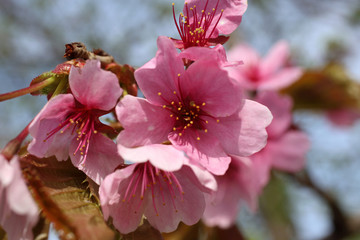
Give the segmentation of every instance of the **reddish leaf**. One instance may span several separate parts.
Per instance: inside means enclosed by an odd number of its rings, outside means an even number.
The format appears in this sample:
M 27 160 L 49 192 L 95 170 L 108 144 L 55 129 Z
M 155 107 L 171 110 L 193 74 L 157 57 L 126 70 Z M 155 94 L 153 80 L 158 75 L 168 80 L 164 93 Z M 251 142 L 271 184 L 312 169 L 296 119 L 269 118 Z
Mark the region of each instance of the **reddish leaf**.
M 49 221 L 53 223 L 61 239 L 84 239 L 89 240 L 94 239 L 114 239 L 116 233 L 109 228 L 104 220 L 96 198 L 92 197 L 86 181 L 86 176 L 72 165 L 70 161 L 62 162 L 58 162 L 55 158 L 39 159 L 32 156 L 24 156 L 21 162 L 24 175 L 36 201 L 40 207 L 45 218 Z

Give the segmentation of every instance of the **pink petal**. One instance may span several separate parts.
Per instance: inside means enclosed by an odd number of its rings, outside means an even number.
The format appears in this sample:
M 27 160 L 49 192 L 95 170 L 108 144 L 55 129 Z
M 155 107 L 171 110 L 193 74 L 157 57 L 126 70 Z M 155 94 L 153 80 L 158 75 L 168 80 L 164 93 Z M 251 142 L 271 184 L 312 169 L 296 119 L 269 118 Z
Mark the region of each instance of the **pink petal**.
M 227 169 L 230 162 L 230 158 L 224 151 L 218 139 L 211 135 L 206 133 L 192 131 L 188 130 L 186 135 L 180 136 L 173 134 L 169 135 L 169 139 L 173 144 L 177 148 L 183 150 L 191 159 L 199 164 L 207 170 L 216 175 L 220 175 L 224 174 Z M 198 135 L 201 140 L 196 140 Z
M 170 117 L 171 113 L 167 110 L 157 106 L 150 104 L 147 100 L 127 95 L 119 103 L 116 107 L 116 112 L 118 119 L 124 128 L 124 130 L 119 135 L 117 139 L 118 143 L 127 147 L 135 147 L 150 144 L 161 143 L 167 140 L 168 133 L 172 130 L 174 123 L 174 119 Z
M 334 109 L 336 110 L 331 110 L 327 112 L 327 116 L 330 121 L 337 126 L 346 127 L 352 126 L 360 117 L 360 112 L 356 109 Z
M 274 90 L 276 91 L 284 88 L 290 85 L 300 78 L 301 74 L 303 73 L 301 68 L 296 67 L 292 67 L 290 68 L 286 68 L 281 70 L 277 73 L 266 78 L 262 79 L 258 86 L 258 90 Z
M 8 164 L 6 159 L 0 154 L 0 166 L 7 165 L 7 168 L 11 168 L 12 175 L 10 181 L 3 181 L 3 177 L 9 178 L 9 175 L 0 175 L 0 224 L 7 233 L 8 239 L 33 239 L 32 229 L 36 224 L 38 220 L 38 209 L 23 179 L 18 160 L 16 155 Z M 3 185 L 2 182 L 7 182 L 7 185 Z
M 238 215 L 238 212 L 241 205 L 241 200 L 245 200 L 252 209 L 256 209 L 257 203 L 257 198 L 260 192 L 257 174 L 250 159 L 244 158 L 233 157 L 228 170 L 224 175 L 215 177 L 218 183 L 218 190 L 209 195 L 205 195 L 206 207 L 203 217 L 205 224 L 209 226 L 217 226 L 223 228 L 227 228 L 234 224 Z
M 195 5 L 197 9 L 198 13 L 198 18 L 201 17 L 201 10 L 205 10 L 205 13 L 212 12 L 212 9 L 216 7 L 218 1 L 219 5 L 217 6 L 216 13 L 212 22 L 209 28 L 210 30 L 214 28 L 221 13 L 222 8 L 224 10 L 223 14 L 217 26 L 216 27 L 217 31 L 223 34 L 227 35 L 233 32 L 239 25 L 241 23 L 242 17 L 247 8 L 247 1 L 241 0 L 226 0 L 222 1 L 212 0 L 207 1 L 199 0 L 187 0 L 189 8 Z M 215 33 L 211 38 L 217 37 L 218 34 Z M 207 8 L 205 9 L 205 5 L 207 2 Z M 186 6 L 184 6 L 184 11 L 186 11 Z M 193 22 L 190 19 L 189 22 Z
M 121 193 L 125 193 L 130 180 L 129 178 L 133 172 L 137 164 L 134 164 L 127 167 L 117 171 L 107 176 L 101 184 L 99 192 L 102 210 L 104 215 L 104 218 L 107 219 L 111 216 L 112 217 L 114 226 L 122 233 L 126 234 L 136 230 L 136 229 L 140 223 L 144 210 L 145 204 L 140 204 L 140 197 L 131 198 L 130 201 L 122 201 L 124 197 Z M 139 187 L 135 193 L 138 197 L 140 195 L 140 190 Z
M 147 63 L 135 71 L 135 77 L 138 84 L 140 88 L 147 100 L 153 104 L 156 104 L 161 106 L 170 103 L 163 100 L 165 99 L 169 101 L 176 100 L 175 98 L 174 91 L 178 91 L 177 87 L 178 85 L 178 74 L 182 75 L 184 71 L 184 67 L 182 59 L 178 57 L 178 53 L 173 43 L 170 39 L 166 37 L 160 36 L 157 41 L 158 49 L 156 57 L 152 59 Z M 161 96 L 157 95 L 160 91 Z
M 177 195 L 175 199 L 169 194 L 159 192 L 159 188 L 156 188 L 156 195 L 160 197 L 163 193 L 164 198 L 159 197 L 155 198 L 155 203 L 159 216 L 157 216 L 152 202 L 147 202 L 147 206 L 145 209 L 145 214 L 150 224 L 162 232 L 170 232 L 176 229 L 180 221 L 181 221 L 188 225 L 192 225 L 199 221 L 205 208 L 204 194 L 196 187 L 197 183 L 192 181 L 186 176 L 192 172 L 186 165 L 182 169 L 174 173 L 182 186 L 184 194 L 181 196 Z
M 271 113 L 267 107 L 254 101 L 249 100 L 245 100 L 243 106 L 240 111 L 230 117 L 224 118 L 219 118 L 219 124 L 215 121 L 209 121 L 208 128 L 210 133 L 215 135 L 219 140 L 225 151 L 229 154 L 240 156 L 248 156 L 260 150 L 266 145 L 267 133 L 265 129 L 270 123 L 272 119 Z
M 258 53 L 252 48 L 249 46 L 245 44 L 238 44 L 228 52 L 227 57 L 229 61 L 240 61 L 240 60 L 244 61 L 244 68 L 248 68 L 250 66 L 256 66 L 260 64 L 260 57 Z
M 50 100 L 44 107 L 36 117 L 29 127 L 29 132 L 33 139 L 29 145 L 28 148 L 29 153 L 41 158 L 44 157 L 49 157 L 55 155 L 59 161 L 67 159 L 69 155 L 68 152 L 68 148 L 70 143 L 69 139 L 71 139 L 71 131 L 64 131 L 64 133 L 57 132 L 52 136 L 47 139 L 49 133 L 57 127 L 66 117 L 72 110 L 75 106 L 75 102 L 73 96 L 70 94 L 61 94 Z
M 228 116 L 234 113 L 240 106 L 242 98 L 242 91 L 237 84 L 235 85 L 228 75 L 226 71 L 222 70 L 216 61 L 210 60 L 199 60 L 190 65 L 190 66 L 185 73 L 188 77 L 181 80 L 181 88 L 183 97 L 192 100 L 198 105 L 200 105 L 202 110 L 215 117 Z M 228 104 L 230 103 L 240 103 L 238 104 Z
M 170 145 L 166 145 L 158 144 L 147 145 L 135 148 L 127 148 L 118 143 L 118 150 L 121 156 L 126 160 L 137 163 L 145 162 L 149 161 L 154 166 L 162 170 L 167 171 L 174 171 L 178 170 L 182 167 L 183 163 L 186 158 L 183 152 L 176 149 Z
M 274 141 L 269 141 L 267 148 L 273 159 L 272 163 L 273 167 L 281 170 L 291 172 L 295 172 L 300 170 L 304 167 L 306 156 L 307 151 L 309 150 L 310 144 L 309 140 L 306 134 L 299 131 L 293 131 L 289 131 L 281 138 Z
M 69 84 L 72 92 L 77 101 L 78 101 L 88 108 L 93 109 L 98 109 L 107 111 L 112 109 L 116 104 L 118 100 L 122 93 L 122 89 L 120 87 L 119 82 L 115 74 L 111 72 L 107 71 L 101 69 L 100 65 L 100 61 L 96 60 L 87 60 L 83 68 L 72 67 L 70 71 L 69 78 Z
M 261 70 L 261 75 L 265 77 L 275 73 L 282 67 L 286 64 L 289 59 L 290 55 L 289 47 L 287 42 L 285 41 L 280 41 L 274 45 L 269 51 L 266 57 L 264 57 L 261 63 L 260 72 Z
M 114 171 L 116 167 L 123 164 L 123 159 L 119 155 L 117 151 L 116 144 L 112 140 L 105 136 L 100 133 L 96 133 L 91 136 L 89 144 L 89 149 L 85 161 L 84 160 L 84 156 L 80 154 L 79 150 L 76 155 L 72 154 L 76 151 L 79 143 L 74 137 L 70 145 L 70 157 L 73 165 L 77 167 L 81 170 L 94 181 L 99 185 L 106 176 Z
M 281 95 L 276 92 L 265 91 L 259 93 L 256 97 L 256 101 L 267 106 L 273 115 L 273 119 L 271 123 L 267 128 L 267 130 L 269 137 L 274 138 L 282 135 L 290 126 L 292 122 L 292 111 L 291 113 L 292 105 L 292 100 L 289 96 Z

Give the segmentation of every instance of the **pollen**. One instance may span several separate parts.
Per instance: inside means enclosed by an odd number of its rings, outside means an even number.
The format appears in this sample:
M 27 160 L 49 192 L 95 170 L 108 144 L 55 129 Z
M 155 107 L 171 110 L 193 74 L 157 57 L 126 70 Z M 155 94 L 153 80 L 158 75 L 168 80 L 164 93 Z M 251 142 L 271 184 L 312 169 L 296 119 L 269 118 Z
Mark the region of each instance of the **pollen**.
M 198 140 L 200 140 L 200 137 L 195 138 Z
M 172 93 L 176 95 L 176 91 L 172 91 L 174 92 Z
M 162 93 L 160 92 L 158 92 L 158 96 L 161 96 Z

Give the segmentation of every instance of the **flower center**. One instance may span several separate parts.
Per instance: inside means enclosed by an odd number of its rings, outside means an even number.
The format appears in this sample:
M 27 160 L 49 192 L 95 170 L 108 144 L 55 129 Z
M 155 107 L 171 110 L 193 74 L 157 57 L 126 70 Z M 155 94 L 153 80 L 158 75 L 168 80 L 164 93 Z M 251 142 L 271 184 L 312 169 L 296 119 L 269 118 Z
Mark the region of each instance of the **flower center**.
M 176 197 L 179 196 L 182 202 L 184 193 L 180 183 L 175 175 L 171 172 L 164 171 L 152 166 L 149 162 L 138 164 L 135 169 L 132 175 L 128 184 L 125 192 L 123 196 L 122 202 L 130 202 L 132 198 L 136 198 L 136 193 L 140 188 L 140 201 L 137 208 L 138 210 L 143 202 L 146 191 L 151 191 L 152 203 L 157 216 L 159 215 L 155 201 L 156 198 L 160 198 L 164 207 L 166 205 L 165 194 L 169 194 L 171 197 L 172 204 L 176 212 L 178 212 L 175 202 Z M 134 212 L 137 213 L 137 210 Z
M 174 3 L 172 4 L 174 21 L 184 46 L 182 47 L 185 49 L 192 46 L 206 46 L 208 42 L 215 30 L 221 18 L 223 13 L 223 9 L 221 9 L 221 13 L 217 19 L 215 19 L 219 2 L 218 0 L 215 7 L 210 10 L 208 8 L 208 0 L 207 0 L 203 10 L 198 11 L 196 5 L 189 8 L 188 4 L 189 3 L 185 2 L 185 13 L 180 13 L 178 21 L 176 20 Z M 216 21 L 215 25 L 211 26 L 213 21 Z
M 85 163 L 87 155 L 89 148 L 90 139 L 92 135 L 97 133 L 97 130 L 95 128 L 95 122 L 97 118 L 92 111 L 86 110 L 76 110 L 67 116 L 67 118 L 63 121 L 54 129 L 47 133 L 47 138 L 43 141 L 45 142 L 52 136 L 60 131 L 60 135 L 66 131 L 71 131 L 71 134 L 74 134 L 76 132 L 77 136 L 76 140 L 78 141 L 78 145 L 76 149 L 73 154 L 76 155 L 77 151 L 83 156 L 82 163 L 83 164 Z

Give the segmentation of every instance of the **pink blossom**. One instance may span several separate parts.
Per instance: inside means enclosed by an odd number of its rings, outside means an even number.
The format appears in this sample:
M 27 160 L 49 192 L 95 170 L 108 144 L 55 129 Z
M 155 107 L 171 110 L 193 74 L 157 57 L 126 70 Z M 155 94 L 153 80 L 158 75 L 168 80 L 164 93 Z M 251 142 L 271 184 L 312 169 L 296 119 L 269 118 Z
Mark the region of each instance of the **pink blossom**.
M 292 102 L 291 98 L 286 96 L 282 96 L 275 92 L 263 92 L 258 94 L 256 100 L 261 103 L 265 104 L 271 111 L 274 117 L 272 122 L 267 129 L 269 134 L 267 145 L 260 151 L 251 156 L 250 157 L 256 167 L 260 181 L 263 186 L 268 182 L 270 169 L 275 168 L 283 171 L 294 172 L 301 170 L 304 166 L 307 152 L 310 146 L 309 140 L 306 134 L 299 130 L 293 129 L 291 128 L 292 120 L 291 114 Z
M 22 176 L 19 164 L 19 160 L 17 156 L 13 157 L 9 163 L 2 154 L 0 156 L 0 225 L 6 232 L 9 240 L 17 240 L 22 239 L 24 240 L 33 239 L 32 229 L 36 224 L 38 220 L 38 209 L 34 201 L 29 192 Z
M 206 206 L 202 219 L 206 225 L 213 227 L 216 226 L 223 228 L 229 228 L 235 223 L 238 213 L 243 201 L 245 201 L 251 209 L 255 210 L 257 206 L 257 198 L 261 191 L 261 187 L 258 180 L 257 172 L 253 163 L 249 158 L 245 158 L 233 157 L 228 170 L 224 175 L 215 177 L 218 184 L 218 189 L 210 194 L 205 194 Z
M 223 34 L 227 35 L 233 32 L 239 25 L 242 19 L 242 16 L 247 8 L 247 0 L 186 0 L 184 6 L 183 13 L 180 13 L 178 21 L 176 19 L 174 5 L 173 3 L 173 15 L 176 26 L 182 40 L 173 39 L 177 48 L 184 49 L 194 46 L 212 46 L 218 43 L 224 44 L 229 38 L 224 36 L 219 36 L 219 34 Z
M 230 61 L 239 60 L 243 60 L 244 64 L 238 68 L 231 69 L 230 77 L 237 79 L 244 88 L 248 90 L 278 90 L 288 86 L 298 79 L 302 73 L 302 70 L 298 67 L 293 67 L 288 65 L 290 54 L 288 44 L 284 41 L 280 41 L 270 50 L 266 57 L 262 58 L 249 46 L 241 44 L 229 51 L 228 58 Z
M 267 108 L 262 105 L 252 101 L 243 99 L 241 90 L 228 76 L 227 72 L 222 69 L 217 61 L 213 59 L 200 59 L 194 62 L 185 71 L 182 58 L 168 38 L 161 36 L 158 40 L 159 49 L 155 57 L 135 72 L 135 76 L 146 100 L 126 95 L 116 108 L 117 116 L 124 129 L 119 135 L 117 141 L 127 147 L 132 147 L 169 141 L 177 148 L 183 150 L 190 156 L 196 159 L 208 170 L 215 174 L 223 174 L 226 170 L 230 161 L 228 154 L 243 156 L 249 155 L 261 149 L 266 143 L 267 134 L 265 128 L 270 122 L 272 117 Z
M 119 145 L 119 153 L 126 159 L 130 161 L 135 160 L 136 163 L 116 171 L 106 177 L 100 186 L 100 197 L 102 209 L 105 219 L 112 217 L 114 226 L 122 233 L 128 233 L 134 231 L 139 224 L 143 215 L 144 215 L 152 226 L 163 232 L 170 232 L 176 229 L 180 221 L 190 225 L 195 224 L 201 217 L 205 207 L 204 192 L 209 192 L 211 189 L 216 190 L 216 183 L 211 174 L 196 168 L 195 166 L 189 166 L 185 156 L 182 152 L 175 149 L 169 145 L 149 145 L 131 149 Z M 183 163 L 186 165 L 181 164 L 176 167 L 171 166 L 173 161 Z M 169 167 L 175 171 L 168 171 Z M 171 159 L 166 156 L 172 156 Z
M 348 127 L 353 125 L 354 123 L 355 122 L 360 119 L 360 112 L 356 109 L 335 109 L 337 110 L 332 110 L 328 111 L 326 115 L 331 122 L 337 126 L 344 127 Z
M 73 164 L 83 171 L 96 182 L 99 183 L 103 177 L 114 170 L 116 166 L 123 163 L 117 153 L 116 144 L 110 139 L 100 132 L 109 127 L 101 123 L 99 119 L 100 116 L 106 114 L 114 108 L 122 92 L 116 76 L 113 73 L 100 69 L 100 61 L 90 60 L 86 62 L 83 68 L 72 67 L 69 76 L 69 83 L 72 94 L 61 94 L 51 99 L 40 112 L 29 127 L 29 132 L 34 137 L 28 148 L 29 152 L 38 157 L 48 157 L 54 155 L 59 161 L 68 159 L 69 154 Z

